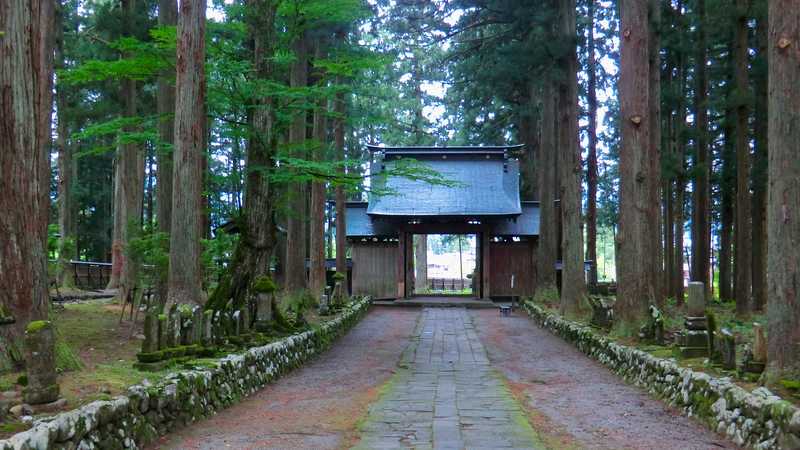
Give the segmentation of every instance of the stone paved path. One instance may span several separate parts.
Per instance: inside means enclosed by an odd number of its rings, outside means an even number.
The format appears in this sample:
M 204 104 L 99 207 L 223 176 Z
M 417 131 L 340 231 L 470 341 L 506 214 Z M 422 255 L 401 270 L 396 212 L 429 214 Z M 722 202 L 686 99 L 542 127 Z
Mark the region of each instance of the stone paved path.
M 500 376 L 490 365 L 485 349 L 477 335 L 470 315 L 463 308 L 425 308 L 412 341 L 404 353 L 400 371 L 395 376 L 379 401 L 371 407 L 367 420 L 362 426 L 361 440 L 357 448 L 368 449 L 393 448 L 477 449 L 518 448 L 532 449 L 543 448 L 520 406 L 514 399 Z

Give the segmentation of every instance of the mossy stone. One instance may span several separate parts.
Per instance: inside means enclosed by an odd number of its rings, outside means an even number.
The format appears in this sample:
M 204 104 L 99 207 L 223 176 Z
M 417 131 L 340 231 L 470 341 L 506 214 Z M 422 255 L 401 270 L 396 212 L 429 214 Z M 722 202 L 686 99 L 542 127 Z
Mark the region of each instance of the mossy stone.
M 30 322 L 26 328 L 26 333 L 30 333 L 30 334 L 39 332 L 44 329 L 52 326 L 51 322 L 44 320 L 40 320 L 38 321 L 34 321 Z

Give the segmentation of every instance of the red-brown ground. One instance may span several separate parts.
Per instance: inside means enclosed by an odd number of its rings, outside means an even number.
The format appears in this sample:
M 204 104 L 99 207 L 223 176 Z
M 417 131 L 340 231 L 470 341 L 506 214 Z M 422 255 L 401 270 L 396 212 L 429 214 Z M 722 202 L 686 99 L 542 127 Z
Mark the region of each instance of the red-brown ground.
M 244 401 L 207 420 L 202 421 L 159 440 L 152 448 L 193 449 L 215 449 L 232 448 L 241 449 L 274 448 L 297 449 L 348 448 L 357 438 L 355 431 L 359 420 L 365 415 L 369 404 L 377 399 L 380 387 L 391 377 L 414 329 L 419 313 L 419 309 L 374 308 L 351 332 L 333 344 L 331 349 L 299 370 L 293 372 Z
M 550 435 L 547 443 L 560 448 L 620 449 L 707 449 L 736 448 L 736 446 L 656 400 L 640 389 L 627 384 L 596 361 L 591 360 L 571 345 L 537 326 L 519 311 L 510 317 L 501 317 L 496 310 L 472 310 L 478 334 L 486 349 L 493 366 L 507 378 L 513 393 L 525 406 L 535 428 Z

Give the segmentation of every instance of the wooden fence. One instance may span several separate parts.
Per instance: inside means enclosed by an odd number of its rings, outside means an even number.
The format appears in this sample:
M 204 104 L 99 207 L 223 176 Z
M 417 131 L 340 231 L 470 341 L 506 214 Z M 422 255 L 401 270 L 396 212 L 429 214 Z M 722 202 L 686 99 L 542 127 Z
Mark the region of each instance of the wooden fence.
M 433 292 L 442 291 L 462 291 L 466 289 L 471 289 L 472 285 L 472 279 L 455 279 L 433 278 L 428 278 L 428 290 Z

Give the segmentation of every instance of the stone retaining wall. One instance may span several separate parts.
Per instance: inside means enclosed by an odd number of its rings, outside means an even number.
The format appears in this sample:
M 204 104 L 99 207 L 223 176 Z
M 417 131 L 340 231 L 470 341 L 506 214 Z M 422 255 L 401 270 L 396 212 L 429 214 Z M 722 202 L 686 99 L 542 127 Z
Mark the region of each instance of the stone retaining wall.
M 249 349 L 240 354 L 230 355 L 204 367 L 173 373 L 154 385 L 136 385 L 129 388 L 127 395 L 119 396 L 109 401 L 96 401 L 77 409 L 37 421 L 31 429 L 0 442 L 0 450 L 53 449 L 112 449 L 137 448 L 170 431 L 208 416 L 241 400 L 288 371 L 295 368 L 327 348 L 335 338 L 343 334 L 359 321 L 369 308 L 370 300 L 364 297 L 347 307 L 335 318 L 314 329 L 294 335 L 268 345 Z
M 595 333 L 591 327 L 566 320 L 529 301 L 522 304 L 530 316 L 540 325 L 578 347 L 583 352 L 602 363 L 629 382 L 645 389 L 655 396 L 680 409 L 690 417 L 695 417 L 712 429 L 728 437 L 738 445 L 759 449 L 800 449 L 800 409 L 762 387 L 749 392 L 726 378 L 716 378 L 703 373 L 680 367 L 672 360 L 659 358 L 637 349 L 618 344 Z

